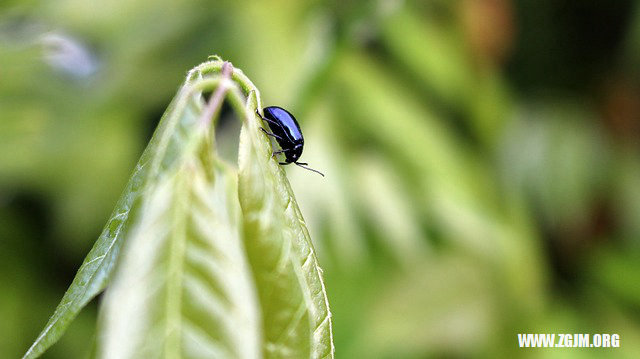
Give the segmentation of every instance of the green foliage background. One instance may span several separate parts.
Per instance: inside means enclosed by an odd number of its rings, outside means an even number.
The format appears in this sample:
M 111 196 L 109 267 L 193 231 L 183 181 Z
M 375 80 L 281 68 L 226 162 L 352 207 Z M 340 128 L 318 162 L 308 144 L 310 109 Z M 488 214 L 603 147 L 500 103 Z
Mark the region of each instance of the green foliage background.
M 214 52 L 243 70 L 261 91 L 267 105 L 282 105 L 296 114 L 307 140 L 303 159 L 327 174 L 325 179 L 298 168 L 286 169 L 319 254 L 334 319 L 334 339 L 338 357 L 514 356 L 571 354 L 576 357 L 606 354 L 633 357 L 640 353 L 640 246 L 640 12 L 635 2 L 491 0 L 363 1 L 106 1 L 95 3 L 74 0 L 34 1 L 0 3 L 0 335 L 0 357 L 20 357 L 37 336 L 102 228 L 152 132 L 187 71 Z M 517 333 L 619 333 L 622 348 L 590 350 L 563 349 L 545 350 L 517 349 Z M 85 309 L 60 342 L 44 356 L 51 358 L 82 358 L 90 349 L 95 334 L 96 303 Z M 237 143 L 237 119 L 221 122 L 219 148 L 233 159 Z

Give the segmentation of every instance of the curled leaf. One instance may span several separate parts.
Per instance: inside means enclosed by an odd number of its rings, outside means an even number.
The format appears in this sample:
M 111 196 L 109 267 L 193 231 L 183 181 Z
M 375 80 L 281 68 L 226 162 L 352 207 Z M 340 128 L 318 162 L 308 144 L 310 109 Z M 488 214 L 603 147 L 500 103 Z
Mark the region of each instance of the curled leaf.
M 137 164 L 131 177 L 112 214 L 98 239 L 80 267 L 72 283 L 45 327 L 23 357 L 23 359 L 36 358 L 58 341 L 72 321 L 86 304 L 105 288 L 111 277 L 122 246 L 142 197 L 149 187 L 153 186 L 159 174 L 172 167 L 184 149 L 187 134 L 197 118 L 199 109 L 194 102 L 193 93 L 190 86 L 184 85 L 163 116 L 151 140 Z
M 288 181 L 279 165 L 271 157 L 271 145 L 260 130 L 261 120 L 254 112 L 257 99 L 250 96 L 246 112 L 246 120 L 241 131 L 239 155 L 239 195 L 244 217 L 245 244 L 256 280 L 261 308 L 263 313 L 264 357 L 326 358 L 333 357 L 334 350 L 332 340 L 331 315 L 319 265 L 305 224 Z
M 252 275 L 244 253 L 241 228 L 242 221 L 238 199 L 235 173 L 219 163 L 209 150 L 188 152 L 172 173 L 167 174 L 149 193 L 141 210 L 142 214 L 128 241 L 121 265 L 104 301 L 101 331 L 103 336 L 102 356 L 106 358 L 180 357 L 191 358 L 201 357 L 258 358 L 260 346 L 259 314 Z M 200 146 L 207 141 L 205 136 L 199 136 Z
M 105 358 L 192 357 L 268 358 L 273 357 L 333 357 L 333 349 L 330 314 L 321 273 L 309 235 L 284 172 L 271 157 L 270 143 L 259 129 L 260 121 L 254 112 L 259 103 L 259 92 L 242 72 L 217 58 L 193 68 L 161 122 L 143 155 L 115 211 L 50 321 L 24 358 L 35 358 L 55 343 L 78 312 L 114 278 L 106 294 L 99 323 L 98 355 Z M 215 122 L 226 98 L 244 121 L 240 142 L 239 173 L 221 161 L 213 146 Z

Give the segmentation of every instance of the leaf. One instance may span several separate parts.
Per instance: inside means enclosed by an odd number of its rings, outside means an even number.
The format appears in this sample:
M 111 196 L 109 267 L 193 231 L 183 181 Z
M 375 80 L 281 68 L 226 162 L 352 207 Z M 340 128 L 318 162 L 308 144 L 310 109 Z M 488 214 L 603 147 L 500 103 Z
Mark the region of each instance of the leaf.
M 103 338 L 101 356 L 107 358 L 131 358 L 168 357 L 208 358 L 217 357 L 240 358 L 260 358 L 259 313 L 251 270 L 244 254 L 240 207 L 238 201 L 235 174 L 221 165 L 210 153 L 205 132 L 195 139 L 201 151 L 190 150 L 173 173 L 166 175 L 150 192 L 141 210 L 141 215 L 125 248 L 122 263 L 105 299 L 101 324 Z
M 270 143 L 259 129 L 259 121 L 253 112 L 259 103 L 258 90 L 240 70 L 232 71 L 231 65 L 217 59 L 200 65 L 192 70 L 144 154 L 112 218 L 47 327 L 25 357 L 35 357 L 56 341 L 79 310 L 104 287 L 112 275 L 115 262 L 119 262 L 114 281 L 106 294 L 99 329 L 98 355 L 108 358 L 171 357 L 333 357 L 330 313 L 319 266 L 305 225 L 283 171 L 271 157 Z M 240 149 L 240 174 L 236 174 L 221 163 L 212 147 L 212 126 L 226 96 L 237 112 L 245 114 Z M 203 91 L 215 90 L 204 107 Z M 251 94 L 248 105 L 245 96 L 246 92 Z
M 79 269 L 72 283 L 45 327 L 23 357 L 25 359 L 38 357 L 53 344 L 57 342 L 71 322 L 88 302 L 105 288 L 111 276 L 123 242 L 130 225 L 132 214 L 139 205 L 140 198 L 155 182 L 162 171 L 172 167 L 175 161 L 184 150 L 185 134 L 197 119 L 199 102 L 194 101 L 194 95 L 188 81 L 182 88 L 163 116 L 149 144 L 142 155 L 128 183 L 103 231 Z M 191 82 L 199 80 L 197 75 L 202 68 L 220 68 L 222 64 L 221 60 L 203 64 L 190 72 Z
M 283 170 L 271 156 L 271 145 L 260 131 L 260 118 L 254 114 L 257 99 L 251 96 L 247 105 L 246 120 L 241 131 L 239 154 L 239 196 L 244 218 L 245 245 L 254 274 L 263 315 L 264 356 L 268 358 L 290 357 L 295 358 L 333 358 L 334 352 L 332 338 L 331 315 L 319 265 L 305 224 Z

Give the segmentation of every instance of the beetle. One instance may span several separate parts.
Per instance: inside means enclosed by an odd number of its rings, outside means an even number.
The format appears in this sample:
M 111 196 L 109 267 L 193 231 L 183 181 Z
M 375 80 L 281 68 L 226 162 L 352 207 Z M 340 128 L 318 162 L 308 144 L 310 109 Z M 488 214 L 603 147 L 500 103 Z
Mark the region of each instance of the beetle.
M 293 163 L 300 167 L 317 173 L 324 177 L 324 174 L 314 169 L 307 167 L 308 163 L 304 163 L 298 162 L 303 150 L 304 144 L 304 139 L 299 124 L 293 115 L 283 108 L 276 106 L 270 106 L 263 109 L 264 117 L 256 108 L 256 114 L 264 121 L 268 123 L 269 129 L 273 132 L 268 132 L 261 126 L 261 130 L 266 134 L 275 138 L 281 149 L 273 152 L 273 156 L 282 153 L 285 155 L 285 162 L 279 162 L 280 165 L 287 165 Z

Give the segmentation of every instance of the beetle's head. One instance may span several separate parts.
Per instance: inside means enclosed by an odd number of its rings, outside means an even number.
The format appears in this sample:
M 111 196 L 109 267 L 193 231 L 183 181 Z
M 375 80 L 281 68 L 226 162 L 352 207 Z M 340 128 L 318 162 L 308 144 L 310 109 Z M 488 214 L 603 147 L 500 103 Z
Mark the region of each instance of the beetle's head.
M 302 144 L 298 144 L 294 146 L 292 150 L 287 153 L 289 158 L 290 162 L 294 162 L 298 160 L 301 157 L 303 146 Z

